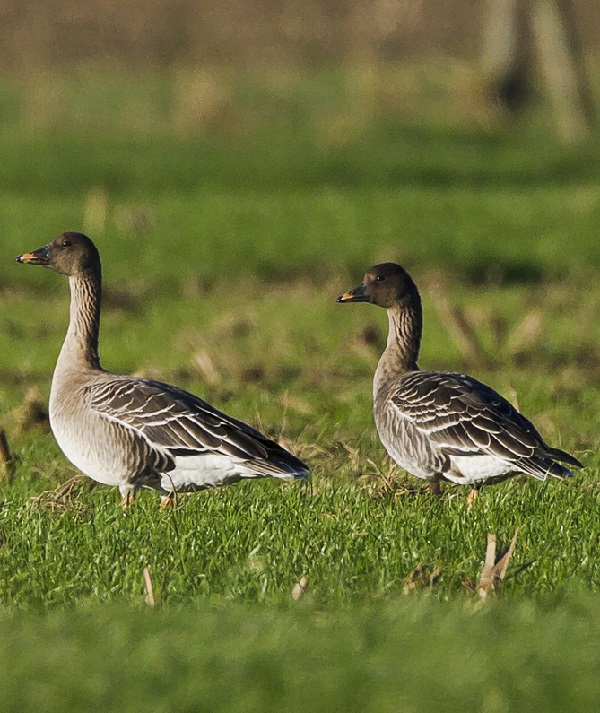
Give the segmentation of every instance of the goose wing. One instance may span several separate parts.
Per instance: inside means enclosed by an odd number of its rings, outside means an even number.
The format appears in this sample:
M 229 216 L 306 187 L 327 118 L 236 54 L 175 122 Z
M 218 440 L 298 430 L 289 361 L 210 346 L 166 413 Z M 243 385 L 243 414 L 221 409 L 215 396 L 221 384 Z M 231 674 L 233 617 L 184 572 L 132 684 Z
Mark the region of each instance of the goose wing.
M 413 372 L 403 377 L 389 401 L 397 417 L 410 422 L 417 431 L 427 437 L 434 449 L 448 456 L 494 456 L 513 463 L 516 468 L 542 478 L 554 469 L 569 472 L 553 463 L 553 458 L 576 465 L 580 465 L 577 460 L 560 450 L 551 448 L 545 443 L 533 424 L 513 407 L 510 403 L 491 388 L 473 378 L 463 374 L 440 372 Z
M 282 447 L 250 426 L 219 411 L 198 397 L 183 390 L 163 383 L 144 379 L 115 377 L 96 385 L 91 396 L 90 407 L 101 416 L 135 431 L 152 446 L 173 456 L 223 455 L 252 464 L 252 468 L 265 475 L 286 474 L 293 476 L 305 477 L 309 475 L 307 467 Z

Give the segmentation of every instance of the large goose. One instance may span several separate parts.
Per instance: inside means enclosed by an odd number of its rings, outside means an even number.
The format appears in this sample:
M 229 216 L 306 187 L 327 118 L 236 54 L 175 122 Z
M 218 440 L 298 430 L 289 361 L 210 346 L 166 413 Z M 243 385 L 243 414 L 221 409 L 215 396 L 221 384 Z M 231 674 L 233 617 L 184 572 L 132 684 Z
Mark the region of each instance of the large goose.
M 57 441 L 67 458 L 86 475 L 98 482 L 118 486 L 125 506 L 133 500 L 138 487 L 143 486 L 162 491 L 164 504 L 175 492 L 203 489 L 254 477 L 307 478 L 310 472 L 302 462 L 276 443 L 249 426 L 222 413 L 191 393 L 160 382 L 110 373 L 101 368 L 98 352 L 101 292 L 101 268 L 98 250 L 91 240 L 81 233 L 65 232 L 43 247 L 16 257 L 17 262 L 43 266 L 69 277 L 71 293 L 70 320 L 66 337 L 53 375 L 49 408 L 50 424 Z
M 485 481 L 497 481 L 520 471 L 543 481 L 549 475 L 559 478 L 571 477 L 571 472 L 562 463 L 582 467 L 578 460 L 564 451 L 548 446 L 533 425 L 506 400 L 492 389 L 472 377 L 460 373 L 421 371 L 417 364 L 422 332 L 422 308 L 419 292 L 411 276 L 398 264 L 384 263 L 370 268 L 359 286 L 337 298 L 338 302 L 368 302 L 387 309 L 389 325 L 387 346 L 378 363 L 373 383 L 374 415 L 379 437 L 390 456 L 408 472 L 429 482 L 431 489 L 438 494 L 440 480 L 462 483 L 479 484 Z

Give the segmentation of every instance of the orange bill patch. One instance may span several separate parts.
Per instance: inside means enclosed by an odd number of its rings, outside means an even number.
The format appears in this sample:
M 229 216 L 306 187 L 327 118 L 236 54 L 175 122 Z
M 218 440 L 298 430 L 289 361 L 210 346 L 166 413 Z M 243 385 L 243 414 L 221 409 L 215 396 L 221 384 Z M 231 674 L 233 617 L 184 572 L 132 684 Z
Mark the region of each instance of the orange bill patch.
M 25 263 L 29 263 L 33 258 L 34 260 L 37 256 L 33 253 L 23 253 L 19 258 L 20 262 Z

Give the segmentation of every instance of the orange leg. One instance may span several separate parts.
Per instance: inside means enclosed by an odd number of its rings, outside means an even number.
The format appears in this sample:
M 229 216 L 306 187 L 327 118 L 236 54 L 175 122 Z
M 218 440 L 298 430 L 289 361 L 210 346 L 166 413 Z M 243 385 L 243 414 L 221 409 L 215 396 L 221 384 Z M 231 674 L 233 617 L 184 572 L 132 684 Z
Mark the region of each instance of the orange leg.
M 135 503 L 135 491 L 127 491 L 123 496 L 122 500 L 121 500 L 120 504 L 123 510 L 127 510 L 130 507 Z
M 163 509 L 173 508 L 175 504 L 176 497 L 175 493 L 172 492 L 165 495 L 161 495 L 160 506 Z

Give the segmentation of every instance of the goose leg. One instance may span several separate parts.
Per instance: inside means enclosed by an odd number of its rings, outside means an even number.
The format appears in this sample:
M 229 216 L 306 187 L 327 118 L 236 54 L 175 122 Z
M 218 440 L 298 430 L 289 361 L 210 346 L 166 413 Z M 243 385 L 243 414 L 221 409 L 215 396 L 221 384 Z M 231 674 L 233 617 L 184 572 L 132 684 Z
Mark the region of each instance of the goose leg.
M 120 504 L 123 510 L 127 509 L 135 503 L 135 493 L 136 487 L 129 484 L 119 486 L 119 490 L 121 494 L 122 498 Z
M 436 497 L 441 497 L 441 489 L 439 476 L 435 476 L 433 480 L 428 481 L 428 485 L 430 492 Z
M 161 495 L 160 506 L 163 509 L 173 508 L 175 503 L 175 492 L 170 492 L 165 495 Z

